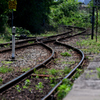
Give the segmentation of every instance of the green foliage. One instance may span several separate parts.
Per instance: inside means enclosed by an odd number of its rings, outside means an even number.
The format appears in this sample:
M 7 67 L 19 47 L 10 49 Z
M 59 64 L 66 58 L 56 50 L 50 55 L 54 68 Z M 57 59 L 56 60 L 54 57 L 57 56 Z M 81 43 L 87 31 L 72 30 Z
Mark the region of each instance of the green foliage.
M 26 35 L 30 35 L 31 34 L 29 30 L 24 29 L 21 27 L 17 27 L 16 29 L 16 33 L 19 35 L 25 34 Z
M 15 25 L 19 26 L 17 27 L 22 27 L 26 29 L 30 30 L 31 33 L 36 33 L 41 32 L 39 31 L 44 29 L 42 28 L 47 21 L 48 23 L 48 13 L 50 13 L 50 8 L 49 8 L 53 1 L 54 0 L 41 0 L 43 1 L 37 0 L 17 0 L 17 9 L 15 13 L 14 11 L 14 14 L 16 17 L 14 20 Z
M 64 74 L 68 74 L 71 70 L 70 68 L 66 67 L 65 66 L 64 73 Z
M 78 46 L 82 46 L 87 47 L 81 50 L 84 51 L 86 53 L 92 53 L 96 54 L 100 53 L 100 40 L 99 42 L 100 39 L 99 38 L 100 36 L 98 36 L 98 41 L 97 43 L 95 39 L 93 40 L 91 40 L 91 37 L 85 40 L 80 40 L 82 41 L 78 42 L 77 43 Z
M 0 32 L 4 32 L 6 24 L 7 24 L 8 19 L 7 15 L 3 14 L 1 14 L 0 17 Z
M 10 61 L 1 61 L 1 63 L 6 64 L 10 64 L 14 62 Z
M 56 75 L 58 71 L 55 69 L 52 69 L 48 72 L 51 73 L 49 74 Z
M 31 80 L 27 79 L 25 81 L 25 86 L 29 86 L 31 82 L 29 81 Z
M 72 55 L 67 52 L 65 52 L 60 54 L 63 56 L 67 56 L 70 57 Z
M 43 87 L 44 87 L 42 82 L 39 82 L 38 85 L 34 85 L 36 86 L 36 90 L 39 90 L 40 92 L 44 92 L 42 91 Z
M 23 68 L 22 71 L 25 72 L 29 70 L 31 68 Z
M 8 0 L 0 0 L 0 32 L 3 32 L 5 28 L 5 26 L 7 22 L 8 18 L 7 15 L 9 11 L 8 8 Z
M 62 85 L 61 84 L 58 88 L 58 92 L 59 91 L 57 96 L 57 100 L 62 100 L 71 89 L 72 85 L 73 84 L 69 81 L 71 80 L 65 79 L 64 78 Z
M 84 27 L 88 25 L 88 26 L 92 25 L 90 23 L 90 14 L 85 11 L 81 12 L 80 12 L 78 8 L 79 6 L 79 2 L 78 4 L 77 0 L 66 0 L 68 1 L 64 0 L 63 1 L 63 2 L 56 6 L 52 6 L 51 9 L 51 14 L 49 14 L 49 20 L 50 18 L 49 22 L 50 20 L 50 25 L 54 25 L 52 26 L 57 27 L 59 25 L 63 25 L 61 24 L 68 25 L 72 25 Z
M 100 79 L 100 68 L 96 68 L 96 69 L 98 72 L 98 76 Z
M 5 73 L 10 72 L 14 69 L 11 68 L 8 68 L 8 66 L 1 66 L 0 69 L 0 73 Z
M 20 91 L 22 90 L 19 85 L 15 85 L 17 86 L 15 87 L 18 92 L 22 92 Z
M 28 87 L 25 85 L 24 84 L 23 89 L 26 89 Z
M 50 84 L 53 88 L 57 83 L 56 78 L 54 77 L 49 77 L 50 83 Z
M 3 80 L 0 76 L 0 84 L 1 84 Z

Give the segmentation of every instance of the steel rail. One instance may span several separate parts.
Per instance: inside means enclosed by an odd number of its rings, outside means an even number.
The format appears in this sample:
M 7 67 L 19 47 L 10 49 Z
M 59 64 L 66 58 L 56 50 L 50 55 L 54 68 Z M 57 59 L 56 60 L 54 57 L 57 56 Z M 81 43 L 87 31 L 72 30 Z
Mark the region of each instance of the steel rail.
M 33 73 L 33 70 L 36 69 L 37 69 L 45 64 L 49 62 L 49 60 L 51 60 L 53 58 L 54 54 L 54 50 L 51 48 L 42 43 L 35 43 L 37 44 L 41 44 L 47 48 L 51 51 L 52 55 L 42 63 L 38 65 L 37 65 L 33 68 L 26 72 L 14 79 L 1 86 L 0 87 L 0 93 L 1 93 L 6 90 L 8 89 L 19 82 L 26 77 L 32 73 Z M 0 52 L 3 52 L 11 50 L 10 48 L 6 50 L 1 50 Z M 67 33 L 65 32 L 65 33 L 54 36 L 51 36 L 54 37 L 59 36 Z M 29 44 L 27 45 L 23 45 L 23 47 L 29 46 L 34 44 Z M 11 42 L 3 44 L 6 45 L 10 43 L 11 45 Z M 26 39 L 23 41 L 21 42 L 28 41 Z M 69 33 L 73 31 L 70 29 L 70 32 L 67 32 Z M 16 47 L 16 49 L 19 48 L 21 47 Z M 37 38 L 36 40 L 38 42 L 39 42 Z M 2 45 L 1 43 L 0 45 Z M 50 37 L 50 38 L 51 38 L 52 37 Z M 29 40 L 30 40 L 30 39 L 29 38 Z M 31 38 L 31 40 L 32 40 L 32 39 Z M 18 42 L 19 44 L 19 41 Z
M 32 73 L 33 73 L 33 70 L 36 69 L 37 69 L 43 66 L 47 63 L 53 58 L 54 54 L 54 50 L 51 48 L 42 43 L 39 44 L 41 44 L 49 49 L 51 52 L 52 53 L 51 56 L 42 63 L 38 65 L 37 65 L 33 68 L 26 72 L 14 79 L 1 86 L 0 87 L 0 93 L 1 93 L 11 87 L 19 82 Z M 49 95 L 51 95 L 56 88 L 63 82 L 61 81 L 55 86 L 56 87 L 52 89 L 48 94 L 48 95 L 47 95 L 41 100 L 44 100 L 49 97 Z M 82 62 L 82 60 L 71 72 L 72 74 L 77 68 L 76 67 L 78 67 Z M 84 60 L 84 56 L 82 56 L 83 55 L 82 51 L 76 49 L 77 48 L 73 48 L 75 49 L 78 51 L 82 52 L 80 53 L 82 57 L 83 61 Z M 59 42 L 58 40 L 61 40 L 59 39 L 55 42 L 62 45 L 65 45 L 65 44 Z M 49 38 L 56 37 L 56 36 L 60 36 L 60 34 L 59 34 L 55 36 L 53 36 L 47 37 Z M 70 72 L 66 77 L 64 77 L 64 79 L 69 77 L 70 76 Z M 64 34 L 72 32 L 72 29 L 70 29 L 70 32 L 65 32 Z M 41 39 L 36 39 L 39 41 Z M 66 26 L 64 27 L 68 27 L 70 26 Z M 81 28 L 79 29 L 83 29 L 83 30 L 85 29 Z M 68 47 L 72 48 L 74 47 L 70 47 L 70 46 Z M 72 26 L 71 28 L 73 28 Z M 42 39 L 44 38 L 40 38 Z M 66 45 L 67 46 L 69 45 Z
M 82 51 L 76 48 L 69 46 L 71 45 L 65 45 L 77 51 L 78 53 L 79 51 L 82 57 L 81 61 L 80 61 L 76 67 L 66 76 L 53 88 L 45 97 L 40 100 L 48 100 L 48 98 L 57 88 L 57 87 L 61 85 L 64 79 L 71 77 L 72 75 L 76 70 L 82 63 L 84 59 L 84 55 Z M 64 45 L 66 44 L 59 43 L 59 44 Z
M 29 41 L 35 41 L 37 39 L 35 38 L 30 38 L 28 39 L 20 40 L 15 42 L 15 44 L 17 44 Z M 7 45 L 10 44 L 11 45 L 12 44 L 11 40 L 10 42 L 2 43 L 0 43 L 1 48 L 3 45 Z
M 66 44 L 59 42 L 61 39 L 60 38 L 56 40 L 56 43 L 62 45 L 63 45 L 72 49 L 78 52 L 79 54 L 80 52 L 81 57 L 82 57 L 80 61 L 77 66 L 73 69 L 71 71 L 68 75 L 67 73 L 67 76 L 66 76 L 58 83 L 56 85 L 53 89 L 51 89 L 49 93 L 40 100 L 48 100 L 49 98 L 57 88 L 58 87 L 62 84 L 63 80 L 71 77 L 75 72 L 77 68 L 81 65 L 84 60 L 84 53 L 80 50 L 79 49 Z M 79 35 L 83 33 L 87 31 L 83 28 L 79 28 L 83 30 L 83 32 L 76 34 Z M 74 28 L 71 26 L 70 26 L 70 27 Z M 72 35 L 75 36 L 77 35 Z M 75 28 L 77 28 L 76 26 Z M 52 98 L 54 97 L 50 97 Z M 64 38 L 65 38 L 65 37 L 64 36 Z M 53 100 L 54 99 L 52 99 L 52 100 Z
M 74 31 L 70 28 L 66 26 L 66 30 L 67 29 L 71 30 L 68 32 L 66 32 L 59 34 L 51 36 L 49 36 L 45 38 L 44 37 L 39 39 L 37 37 L 38 41 L 40 41 L 42 40 L 45 44 L 45 42 L 55 41 L 55 39 L 53 39 L 55 37 L 56 37 L 68 34 Z M 51 39 L 53 40 L 47 40 L 50 39 L 51 38 L 53 38 Z M 65 27 L 65 26 L 64 25 L 64 27 Z M 43 40 L 44 40 L 45 41 L 43 41 Z
M 50 49 L 51 55 L 51 56 L 40 64 L 35 66 L 35 67 L 26 72 L 14 79 L 1 86 L 0 87 L 0 93 L 1 93 L 8 89 L 22 80 L 29 75 L 33 73 L 34 69 L 37 69 L 43 66 L 45 65 L 43 64 L 45 64 L 50 60 L 53 58 L 54 54 L 54 50 L 51 48 L 47 46 L 42 43 L 37 43 L 41 45 L 42 45 L 48 49 L 49 51 Z

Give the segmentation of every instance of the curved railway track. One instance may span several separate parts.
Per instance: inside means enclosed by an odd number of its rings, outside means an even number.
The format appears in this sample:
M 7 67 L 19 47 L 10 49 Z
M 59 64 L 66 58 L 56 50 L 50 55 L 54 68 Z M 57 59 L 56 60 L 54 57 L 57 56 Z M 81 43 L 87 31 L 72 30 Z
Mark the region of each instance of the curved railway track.
M 32 75 L 33 71 L 37 69 L 39 69 L 43 67 L 47 68 L 48 67 L 50 68 L 53 60 L 51 60 L 55 58 L 53 57 L 56 57 L 57 53 L 59 54 L 61 53 L 61 49 L 65 50 L 64 51 L 65 53 L 67 49 L 68 52 L 68 49 L 72 49 L 73 50 L 73 54 L 74 56 L 72 57 L 76 57 L 76 55 L 74 55 L 75 52 L 78 53 L 78 60 L 76 64 L 74 66 L 70 73 L 69 73 L 65 76 L 59 80 L 58 81 L 57 85 L 53 86 L 55 87 L 51 89 L 51 92 L 49 88 L 48 95 L 46 92 L 45 94 L 46 96 L 43 95 L 42 98 L 42 100 L 46 100 L 46 99 L 48 100 L 52 98 L 51 96 L 53 93 L 57 88 L 60 84 L 62 84 L 63 79 L 71 77 L 76 70 L 82 63 L 84 59 L 84 55 L 82 51 L 69 45 L 62 43 L 61 40 L 63 40 L 67 38 L 73 37 L 74 36 L 79 35 L 86 32 L 87 31 L 83 28 L 68 26 L 67 27 L 65 26 L 62 26 L 67 28 L 65 29 L 70 29 L 66 32 L 65 32 L 62 34 L 57 35 L 48 37 L 46 38 L 36 38 L 36 42 L 37 41 L 39 42 L 35 44 L 39 45 L 37 44 L 41 45 L 49 50 L 50 54 L 51 53 L 49 57 L 48 55 L 48 58 L 41 63 L 37 65 L 34 67 L 33 67 L 29 70 L 22 74 L 16 78 L 6 83 L 1 86 L 0 87 L 0 92 L 1 94 L 6 93 L 5 91 L 19 82 L 29 76 L 30 77 L 29 75 Z M 29 46 L 34 44 L 35 43 L 30 43 L 32 44 L 24 45 L 23 47 Z M 19 45 L 18 48 L 21 48 Z M 71 50 L 70 54 L 72 52 Z M 36 100 L 35 97 L 34 100 Z M 74 33 L 72 32 L 75 31 Z M 76 32 L 79 31 L 78 33 Z M 4 52 L 3 50 L 2 52 Z M 55 46 L 56 45 L 58 46 Z M 7 49 L 6 50 L 7 52 Z

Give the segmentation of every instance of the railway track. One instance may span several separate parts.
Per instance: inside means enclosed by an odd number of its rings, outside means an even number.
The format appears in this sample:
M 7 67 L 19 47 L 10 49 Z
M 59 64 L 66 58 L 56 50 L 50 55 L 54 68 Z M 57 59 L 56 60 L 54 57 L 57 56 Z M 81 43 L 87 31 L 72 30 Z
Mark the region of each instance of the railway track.
M 58 69 L 63 69 L 67 66 L 69 65 L 65 63 L 62 67 L 58 66 L 60 64 L 61 66 L 61 61 L 60 61 L 61 59 L 57 58 L 57 54 L 61 58 L 61 55 L 60 54 L 68 51 L 69 48 L 69 53 L 72 53 L 70 54 L 74 56 L 72 57 L 71 56 L 70 59 L 67 56 L 67 61 L 68 59 L 71 60 L 71 57 L 72 58 L 73 58 L 76 59 L 77 57 L 76 63 L 75 61 L 74 65 L 72 64 L 68 66 L 72 68 L 72 69 L 65 77 L 64 74 L 62 78 L 58 78 L 56 81 L 57 86 L 56 84 L 53 89 L 51 86 L 48 90 L 48 95 L 47 92 L 45 93 L 42 92 L 40 88 L 39 93 L 42 94 L 40 93 L 44 94 L 40 97 L 39 95 L 37 96 L 35 96 L 36 93 L 33 93 L 34 90 L 32 90 L 32 87 L 30 87 L 31 95 L 32 97 L 32 93 L 34 94 L 34 99 L 32 100 L 37 100 L 42 98 L 42 100 L 46 100 L 46 99 L 48 100 L 52 98 L 51 96 L 52 94 L 57 88 L 60 84 L 62 84 L 63 79 L 71 77 L 76 70 L 82 63 L 84 59 L 84 54 L 80 50 L 69 45 L 67 45 L 61 42 L 62 38 L 63 40 L 67 38 L 68 38 L 85 33 L 86 30 L 83 28 L 74 27 L 70 26 L 67 26 L 67 29 L 69 28 L 69 31 L 66 32 L 60 35 L 59 33 L 59 35 L 51 36 L 47 38 L 37 38 L 36 40 L 38 41 L 37 45 L 41 45 L 49 50 L 49 56 L 47 56 L 46 60 L 41 60 L 44 62 L 40 63 L 34 67 L 32 65 L 32 68 L 19 76 L 16 78 L 6 83 L 1 86 L 0 87 L 0 93 L 3 95 L 2 98 L 7 97 L 6 93 L 8 93 L 8 96 L 13 99 L 14 97 L 9 95 L 12 90 L 8 89 L 11 87 L 13 88 L 13 92 L 14 91 L 19 88 L 20 92 L 21 91 L 19 86 L 21 85 L 22 87 L 21 83 L 22 84 L 24 84 L 24 86 L 27 79 L 31 81 L 31 82 L 30 85 L 34 87 L 31 83 L 33 83 L 37 80 L 32 81 L 34 76 L 34 74 L 33 74 L 38 68 L 40 72 L 42 68 L 42 67 L 46 69 L 48 68 L 52 68 L 51 69 L 55 67 L 56 71 Z M 47 82 L 45 79 L 44 85 L 45 84 L 49 83 L 50 79 L 49 78 Z M 63 61 L 66 62 L 66 58 L 62 56 Z M 58 62 L 55 66 L 55 59 L 58 60 L 59 64 Z M 48 75 L 44 75 L 44 77 L 53 77 L 49 75 Z M 22 47 L 30 46 L 30 44 L 27 44 L 29 45 L 25 45 Z M 14 85 L 16 84 L 21 84 L 15 86 Z M 35 84 L 37 84 L 41 82 L 42 80 L 39 82 Z M 73 31 L 77 31 L 75 32 L 73 34 Z M 62 49 L 64 50 L 62 53 Z M 32 46 L 34 43 L 31 44 Z M 21 48 L 20 45 L 19 48 Z M 39 76 L 37 75 L 35 75 L 35 76 Z M 23 81 L 23 82 L 21 81 L 22 79 Z M 66 26 L 62 26 L 65 27 L 66 27 Z M 79 31 L 78 33 L 76 32 Z M 41 43 L 38 42 L 43 42 Z M 78 53 L 78 58 L 77 56 Z M 46 90 L 47 86 L 45 89 Z M 16 94 L 15 97 L 17 96 Z M 59 77 L 61 77 L 60 75 Z M 14 87 L 12 87 L 13 85 Z M 45 95 L 47 96 L 44 96 Z M 39 99 L 36 99 L 37 98 Z

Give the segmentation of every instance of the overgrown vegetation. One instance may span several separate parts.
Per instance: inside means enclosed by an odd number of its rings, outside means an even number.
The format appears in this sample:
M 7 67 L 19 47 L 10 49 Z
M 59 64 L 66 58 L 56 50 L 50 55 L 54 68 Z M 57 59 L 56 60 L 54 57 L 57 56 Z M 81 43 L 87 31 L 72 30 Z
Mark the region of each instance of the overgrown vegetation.
M 51 25 L 55 26 L 56 27 L 59 25 L 72 25 L 77 26 L 81 27 L 79 26 L 83 27 L 88 26 L 89 28 L 90 24 L 90 13 L 88 13 L 88 12 L 84 10 L 85 11 L 80 11 L 79 8 L 79 2 L 78 4 L 77 0 L 67 0 L 67 3 L 66 0 L 62 0 L 64 1 L 58 5 L 52 6 L 51 7 L 51 12 L 49 16 L 50 20 L 49 20 Z
M 100 78 L 100 68 L 96 68 L 96 69 L 98 73 L 98 77 Z
M 76 75 L 75 73 L 71 80 L 67 79 L 63 79 L 62 85 L 59 86 L 57 90 L 58 90 L 57 99 L 58 100 L 62 100 L 66 95 L 67 94 L 68 94 L 72 87 L 73 83 L 72 82 L 79 77 L 83 70 L 78 68 L 77 71 Z M 68 74 L 70 70 L 68 69 L 69 70 L 65 70 L 68 71 Z
M 10 72 L 14 69 L 7 67 L 9 66 L 1 66 L 0 69 L 0 73 L 5 73 Z
M 79 7 L 80 6 L 77 0 L 57 0 L 59 1 L 51 0 L 48 1 L 46 0 L 40 2 L 39 0 L 30 0 L 32 1 L 24 0 L 17 0 L 17 9 L 15 13 L 14 11 L 14 25 L 18 27 L 17 28 L 16 31 L 17 35 L 25 34 L 26 35 L 31 35 L 29 36 L 39 33 L 43 33 L 45 30 L 45 34 L 47 30 L 52 31 L 54 30 L 52 29 L 56 29 L 57 31 L 57 27 L 60 25 L 72 25 L 84 27 L 90 27 L 91 23 L 90 24 L 91 14 L 91 10 L 89 13 L 88 10 L 80 10 Z M 11 10 L 8 9 L 8 0 L 1 0 L 0 3 L 0 10 L 1 8 L 0 17 L 0 34 L 1 32 L 0 37 L 4 39 L 7 39 L 7 41 L 11 39 Z M 88 6 L 91 8 L 92 3 Z M 55 32 L 54 31 L 51 35 L 55 34 Z M 44 35 L 47 36 L 45 35 L 49 36 L 49 34 Z M 5 30 L 5 32 L 3 31 L 1 30 Z
M 60 54 L 63 56 L 67 56 L 70 57 L 72 55 L 67 52 L 65 52 Z
M 82 40 L 78 42 L 76 42 L 77 46 L 80 46 L 85 47 L 81 50 L 84 51 L 86 53 L 90 53 L 99 54 L 100 52 L 100 36 L 98 36 L 98 40 L 97 43 L 95 39 L 93 40 L 91 40 L 91 37 L 85 40 Z
M 64 79 L 62 85 L 61 84 L 58 88 L 57 100 L 62 100 L 70 90 L 72 86 L 72 82 L 68 79 Z

